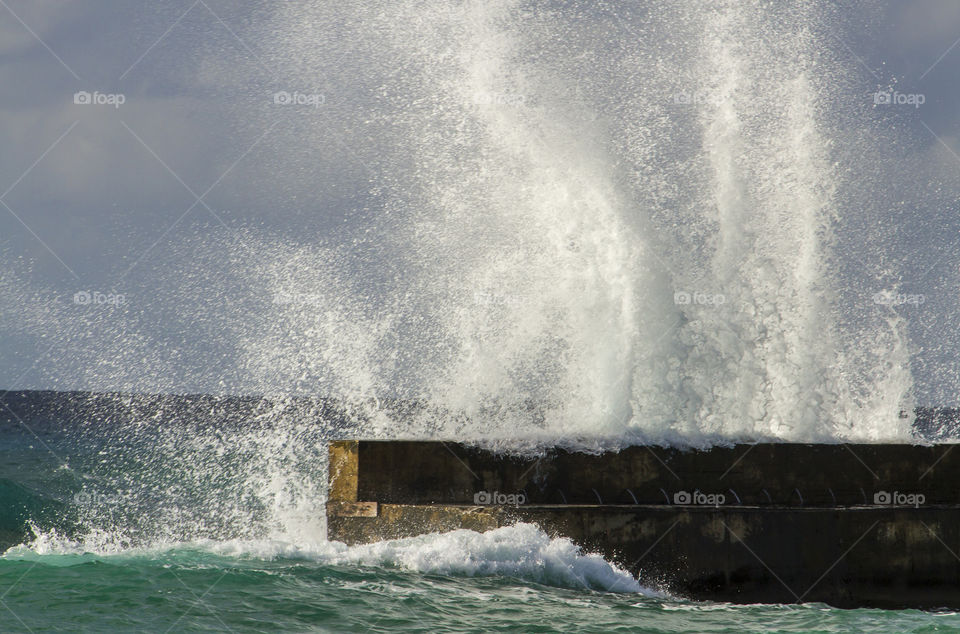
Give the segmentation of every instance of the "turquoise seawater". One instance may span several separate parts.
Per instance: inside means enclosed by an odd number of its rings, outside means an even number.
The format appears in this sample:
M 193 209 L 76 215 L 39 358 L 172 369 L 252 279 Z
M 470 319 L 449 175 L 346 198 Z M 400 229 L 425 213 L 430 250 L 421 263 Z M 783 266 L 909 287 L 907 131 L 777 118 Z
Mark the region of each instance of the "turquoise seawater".
M 330 632 L 702 632 L 960 632 L 960 614 L 913 611 L 837 610 L 821 605 L 731 606 L 553 586 L 513 577 L 418 573 L 387 565 L 335 565 L 295 558 L 226 557 L 199 550 L 181 549 L 153 555 L 92 556 L 84 555 L 6 556 L 0 563 L 0 629 L 5 632 L 76 631 L 106 632 L 227 631 L 244 632 L 305 631 Z
M 74 408 L 61 415 L 33 411 L 24 403 L 0 418 L 0 632 L 488 632 L 960 632 L 960 614 L 946 611 L 838 610 L 822 604 L 745 606 L 696 602 L 658 592 L 654 579 L 635 579 L 614 564 L 580 550 L 568 540 L 552 539 L 531 524 L 508 527 L 482 534 L 464 531 L 354 547 L 324 540 L 322 490 L 314 486 L 326 480 L 324 435 L 331 433 L 310 418 L 308 424 L 234 425 L 230 413 L 193 412 L 116 409 L 109 416 L 100 402 L 94 410 Z M 257 418 L 243 410 L 243 421 Z M 202 413 L 204 425 L 193 424 Z

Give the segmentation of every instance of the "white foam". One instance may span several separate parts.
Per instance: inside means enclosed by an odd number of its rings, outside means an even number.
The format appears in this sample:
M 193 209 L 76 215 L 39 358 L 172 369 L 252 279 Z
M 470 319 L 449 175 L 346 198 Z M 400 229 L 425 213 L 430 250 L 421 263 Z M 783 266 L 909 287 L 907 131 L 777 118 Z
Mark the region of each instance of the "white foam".
M 70 540 L 54 532 L 41 532 L 29 543 L 9 549 L 2 557 L 9 559 L 41 559 L 48 563 L 60 562 L 65 563 L 104 557 L 155 557 L 179 551 L 200 551 L 233 558 L 273 560 L 282 559 L 301 559 L 328 565 L 390 567 L 427 574 L 474 577 L 509 577 L 554 586 L 605 592 L 638 593 L 650 596 L 666 596 L 654 590 L 644 587 L 627 571 L 595 554 L 586 554 L 568 538 L 551 538 L 534 524 L 518 524 L 481 533 L 466 529 L 350 547 L 340 542 L 323 541 L 298 544 L 283 541 L 251 540 L 202 541 L 128 548 L 99 534 L 80 541 Z

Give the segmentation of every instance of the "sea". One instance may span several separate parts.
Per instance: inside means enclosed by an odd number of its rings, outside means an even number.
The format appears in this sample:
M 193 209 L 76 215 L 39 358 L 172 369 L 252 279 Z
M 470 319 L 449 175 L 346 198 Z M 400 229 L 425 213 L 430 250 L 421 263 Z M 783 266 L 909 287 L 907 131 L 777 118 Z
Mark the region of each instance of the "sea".
M 482 533 L 464 530 L 352 547 L 325 538 L 322 484 L 326 477 L 325 439 L 347 435 L 343 407 L 308 399 L 280 404 L 259 398 L 125 395 L 96 393 L 10 392 L 2 395 L 0 418 L 0 632 L 490 632 L 960 632 L 960 614 L 950 610 L 835 609 L 823 604 L 741 605 L 696 601 L 672 595 L 651 579 L 633 577 L 618 563 L 584 551 L 567 539 L 549 537 L 535 525 L 520 524 Z M 257 415 L 280 408 L 316 417 L 313 435 L 294 427 L 270 428 Z M 264 437 L 294 444 L 284 461 L 265 455 Z M 943 431 L 943 420 L 955 412 L 926 413 L 921 419 Z
M 756 441 L 832 443 L 956 440 L 953 413 L 917 407 L 955 393 L 953 277 L 932 275 L 928 302 L 910 270 L 958 270 L 954 247 L 917 243 L 951 235 L 924 210 L 952 210 L 951 189 L 912 165 L 930 160 L 932 143 L 913 105 L 897 109 L 893 79 L 866 66 L 870 27 L 879 19 L 867 2 L 787 1 L 396 0 L 389 2 L 264 2 L 242 19 L 177 23 L 155 29 L 198 39 L 182 65 L 155 86 L 135 75 L 136 94 L 169 88 L 189 110 L 192 97 L 175 77 L 186 73 L 240 139 L 264 139 L 255 152 L 210 161 L 254 165 L 251 200 L 240 186 L 225 194 L 222 227 L 166 234 L 117 290 L 129 295 L 122 307 L 89 303 L 89 290 L 49 288 L 5 262 L 0 285 L 25 382 L 6 386 L 115 391 L 0 392 L 0 632 L 111 632 L 911 632 L 960 631 L 960 615 L 948 610 L 838 610 L 825 605 L 735 605 L 692 601 L 537 527 L 519 524 L 481 534 L 464 531 L 354 547 L 326 540 L 327 442 L 338 437 L 494 440 L 503 451 L 536 451 L 555 444 L 593 452 L 641 443 L 680 447 Z M 919 358 L 918 330 L 943 336 Z M 165 44 L 149 56 L 159 60 L 178 46 Z M 274 215 L 295 224 L 271 227 Z

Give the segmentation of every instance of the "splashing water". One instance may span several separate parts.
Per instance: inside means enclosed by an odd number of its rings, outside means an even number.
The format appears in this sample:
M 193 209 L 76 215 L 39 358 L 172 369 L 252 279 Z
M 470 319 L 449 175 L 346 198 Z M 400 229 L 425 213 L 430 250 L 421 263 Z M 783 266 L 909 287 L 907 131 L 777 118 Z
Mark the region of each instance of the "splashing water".
M 383 165 L 399 185 L 389 190 L 383 216 L 369 232 L 384 252 L 384 295 L 365 302 L 361 291 L 343 292 L 346 272 L 303 265 L 303 256 L 271 265 L 270 285 L 323 294 L 324 315 L 302 307 L 283 311 L 284 328 L 247 342 L 251 362 L 268 382 L 295 367 L 356 397 L 395 394 L 429 404 L 422 415 L 402 422 L 372 415 L 367 434 L 490 437 L 537 435 L 552 440 L 622 434 L 655 442 L 701 443 L 762 438 L 796 441 L 909 439 L 912 384 L 902 323 L 878 311 L 858 313 L 857 328 L 848 327 L 843 304 L 855 292 L 838 273 L 837 231 L 862 202 L 847 194 L 832 155 L 835 143 L 855 142 L 831 120 L 845 72 L 826 44 L 833 15 L 828 7 L 797 3 L 774 8 L 748 3 L 666 3 L 649 12 L 578 5 L 550 9 L 507 0 L 496 2 L 398 3 L 360 19 L 360 34 L 384 33 L 392 74 L 384 74 L 374 118 L 397 151 Z M 309 54 L 310 33 L 285 44 L 295 60 Z M 592 50 L 605 28 L 610 51 Z M 290 365 L 290 348 L 298 350 L 298 364 Z
M 145 559 L 185 552 L 200 555 L 221 555 L 244 559 L 272 560 L 277 559 L 312 561 L 327 564 L 396 567 L 415 572 L 466 577 L 501 576 L 524 579 L 558 587 L 595 590 L 603 592 L 642 593 L 648 596 L 667 596 L 654 590 L 642 587 L 630 573 L 596 555 L 585 554 L 568 538 L 551 538 L 535 525 L 522 523 L 481 533 L 462 530 L 350 547 L 337 542 L 306 542 L 296 545 L 285 542 L 229 540 L 225 541 L 199 541 L 115 552 L 108 549 L 92 547 L 89 542 L 80 544 L 55 534 L 41 534 L 30 544 L 9 549 L 2 557 L 7 560 L 44 558 L 46 564 L 58 557 L 70 564 L 80 556 L 95 554 L 100 557 L 140 557 Z
M 237 355 L 223 391 L 267 395 L 245 428 L 210 426 L 211 411 L 185 417 L 163 406 L 148 415 L 135 407 L 95 418 L 100 462 L 85 462 L 85 474 L 130 504 L 86 509 L 85 525 L 111 528 L 93 549 L 207 538 L 281 539 L 296 542 L 322 535 L 325 439 L 339 435 L 530 440 L 595 449 L 640 442 L 704 445 L 741 440 L 844 442 L 911 440 L 912 383 L 904 324 L 841 274 L 846 225 L 867 203 L 844 183 L 836 148 L 861 143 L 872 123 L 850 130 L 834 113 L 850 104 L 844 66 L 829 45 L 835 7 L 816 3 L 666 2 L 649 9 L 570 2 L 556 6 L 499 0 L 458 2 L 404 1 L 369 7 L 279 5 L 265 30 L 267 41 L 281 33 L 271 65 L 297 86 L 325 74 L 365 94 L 367 107 L 333 115 L 356 158 L 378 176 L 370 204 L 347 231 L 306 245 L 243 230 L 243 248 L 217 234 L 186 242 L 164 272 L 188 298 L 176 302 L 185 321 L 202 324 L 209 296 L 227 297 L 243 318 L 223 319 L 217 333 Z M 115 324 L 90 326 L 108 331 L 110 362 L 84 362 L 85 372 L 102 375 L 152 360 L 143 341 Z M 232 275 L 205 277 L 197 253 L 234 252 Z M 336 55 L 316 44 L 334 23 L 344 36 Z M 335 418 L 324 406 L 297 402 L 294 395 L 326 396 L 339 403 Z M 329 120 L 304 130 L 322 137 Z

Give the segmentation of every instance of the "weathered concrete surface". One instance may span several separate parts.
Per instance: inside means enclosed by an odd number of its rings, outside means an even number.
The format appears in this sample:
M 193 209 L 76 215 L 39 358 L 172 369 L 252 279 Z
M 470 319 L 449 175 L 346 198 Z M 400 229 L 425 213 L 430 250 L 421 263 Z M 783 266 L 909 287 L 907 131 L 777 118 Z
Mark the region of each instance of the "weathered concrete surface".
M 953 446 L 765 444 L 745 445 L 701 451 L 638 447 L 601 455 L 571 453 L 559 450 L 541 459 L 508 458 L 451 442 L 363 441 L 358 444 L 357 467 L 363 475 L 358 484 L 359 499 L 402 504 L 436 503 L 471 504 L 476 491 L 525 492 L 528 503 L 649 504 L 672 503 L 673 494 L 680 491 L 722 492 L 750 505 L 844 506 L 873 503 L 874 494 L 881 491 L 924 492 L 927 504 L 960 504 L 960 451 L 953 452 Z
M 820 601 L 841 607 L 960 607 L 960 450 L 955 457 L 952 447 L 781 445 L 757 445 L 693 452 L 637 447 L 614 454 L 592 456 L 560 452 L 537 461 L 506 458 L 452 443 L 354 442 L 331 445 L 331 501 L 327 508 L 330 539 L 358 543 L 464 528 L 481 531 L 522 521 L 536 523 L 552 535 L 569 537 L 588 551 L 597 552 L 638 574 L 644 583 L 659 585 L 684 597 L 746 603 Z M 475 505 L 474 495 L 483 491 L 525 495 L 524 505 Z M 703 495 L 725 494 L 721 504 L 697 505 L 696 490 Z M 899 504 L 874 504 L 874 495 L 899 492 Z M 567 504 L 550 503 L 554 497 L 566 498 Z

